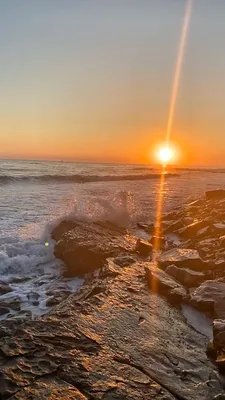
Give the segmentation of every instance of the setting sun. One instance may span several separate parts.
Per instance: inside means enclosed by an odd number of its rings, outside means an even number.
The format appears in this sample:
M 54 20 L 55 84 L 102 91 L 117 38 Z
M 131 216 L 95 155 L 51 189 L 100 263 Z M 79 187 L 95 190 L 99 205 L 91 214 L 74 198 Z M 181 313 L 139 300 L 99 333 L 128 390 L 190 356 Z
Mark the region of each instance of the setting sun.
M 172 152 L 171 148 L 167 147 L 164 147 L 160 149 L 158 153 L 158 157 L 159 161 L 163 163 L 167 163 L 171 161 L 173 158 L 173 150 Z

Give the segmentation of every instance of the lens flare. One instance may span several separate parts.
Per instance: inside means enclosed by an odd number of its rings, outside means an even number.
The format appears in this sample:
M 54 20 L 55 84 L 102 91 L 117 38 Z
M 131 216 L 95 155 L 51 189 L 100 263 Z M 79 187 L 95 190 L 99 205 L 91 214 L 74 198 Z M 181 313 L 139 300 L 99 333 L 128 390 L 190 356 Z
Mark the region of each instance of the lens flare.
M 187 0 L 187 3 L 185 15 L 182 31 L 179 47 L 178 51 L 178 55 L 176 65 L 173 84 L 171 100 L 170 104 L 168 121 L 167 125 L 166 138 L 167 143 L 169 143 L 170 139 L 175 109 L 180 79 L 182 67 L 187 36 L 189 26 L 190 22 L 193 0 Z
M 165 174 L 165 164 L 169 162 L 173 156 L 173 154 L 170 149 L 170 141 L 173 122 L 177 98 L 184 55 L 187 36 L 189 26 L 190 22 L 193 0 L 186 0 L 186 8 L 184 20 L 181 35 L 178 51 L 178 54 L 175 71 L 172 89 L 171 101 L 170 103 L 168 120 L 166 132 L 166 145 L 160 149 L 158 154 L 158 158 L 162 163 L 162 168 L 160 185 L 159 190 L 157 207 L 156 224 L 155 232 L 154 253 L 153 260 L 155 264 L 155 268 L 157 269 L 157 263 L 158 253 L 160 249 L 161 220 L 164 198 Z M 157 284 L 153 282 L 152 287 L 153 292 L 157 292 Z

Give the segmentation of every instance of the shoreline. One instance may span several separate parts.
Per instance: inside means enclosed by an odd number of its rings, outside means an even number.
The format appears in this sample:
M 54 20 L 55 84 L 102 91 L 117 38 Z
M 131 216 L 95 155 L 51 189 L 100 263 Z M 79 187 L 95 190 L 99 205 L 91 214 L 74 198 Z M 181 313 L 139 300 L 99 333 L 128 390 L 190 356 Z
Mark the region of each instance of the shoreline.
M 154 235 L 154 225 L 138 223 L 138 231 L 142 230 L 145 238 L 137 240 L 130 232 L 111 223 L 92 223 L 73 221 L 63 221 L 53 230 L 52 235 L 55 240 L 55 255 L 65 262 L 69 277 L 88 273 L 82 287 L 75 293 L 69 295 L 47 314 L 32 320 L 25 318 L 10 318 L 0 322 L 0 399 L 20 400 L 24 399 L 61 398 L 105 400 L 123 399 L 178 399 L 182 400 L 213 399 L 224 392 L 223 378 L 225 362 L 224 354 L 225 346 L 223 337 L 225 330 L 224 313 L 225 273 L 224 239 L 225 229 L 222 214 L 225 221 L 225 191 L 207 192 L 206 199 L 202 198 L 163 216 L 162 223 L 164 238 L 160 238 L 161 250 L 157 266 L 151 262 L 154 238 L 147 240 L 147 235 Z M 197 331 L 182 312 L 182 305 L 193 307 L 213 320 L 213 339 L 208 343 L 210 337 Z

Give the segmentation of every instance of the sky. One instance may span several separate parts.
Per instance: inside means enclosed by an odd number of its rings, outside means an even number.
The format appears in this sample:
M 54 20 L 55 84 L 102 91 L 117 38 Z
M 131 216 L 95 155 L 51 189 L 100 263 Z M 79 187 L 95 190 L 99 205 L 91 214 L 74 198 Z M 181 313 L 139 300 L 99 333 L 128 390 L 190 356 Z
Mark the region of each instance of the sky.
M 0 0 L 0 158 L 51 159 L 143 163 L 152 161 L 152 149 L 165 138 L 175 67 L 187 0 L 15 0 Z M 194 165 L 225 165 L 225 51 L 224 47 L 225 27 L 225 0 L 194 0 L 186 45 L 171 135 L 171 139 L 179 149 L 179 163 Z

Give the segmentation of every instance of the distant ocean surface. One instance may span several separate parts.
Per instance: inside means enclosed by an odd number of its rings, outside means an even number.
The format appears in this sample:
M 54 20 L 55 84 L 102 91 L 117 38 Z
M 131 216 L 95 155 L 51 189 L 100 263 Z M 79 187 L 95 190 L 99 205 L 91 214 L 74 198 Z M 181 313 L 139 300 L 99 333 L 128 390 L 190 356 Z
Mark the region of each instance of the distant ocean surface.
M 50 236 L 51 229 L 61 220 L 67 216 L 83 220 L 109 220 L 127 225 L 131 225 L 138 221 L 154 222 L 160 181 L 159 172 L 152 167 L 139 165 L 97 164 L 59 162 L 5 160 L 0 160 L 0 279 L 11 284 L 13 292 L 0 297 L 0 301 L 13 296 L 19 297 L 24 310 L 31 310 L 34 316 L 46 312 L 46 293 L 54 286 L 56 290 L 64 285 L 75 291 L 82 283 L 82 279 L 62 280 L 61 275 L 62 267 L 60 261 L 55 259 L 53 254 L 54 244 Z M 168 211 L 203 194 L 207 190 L 220 187 L 225 187 L 225 169 L 184 168 L 169 171 L 170 173 L 165 181 L 164 194 L 164 210 Z M 29 295 L 32 291 L 39 294 L 39 306 L 34 306 L 29 300 Z

